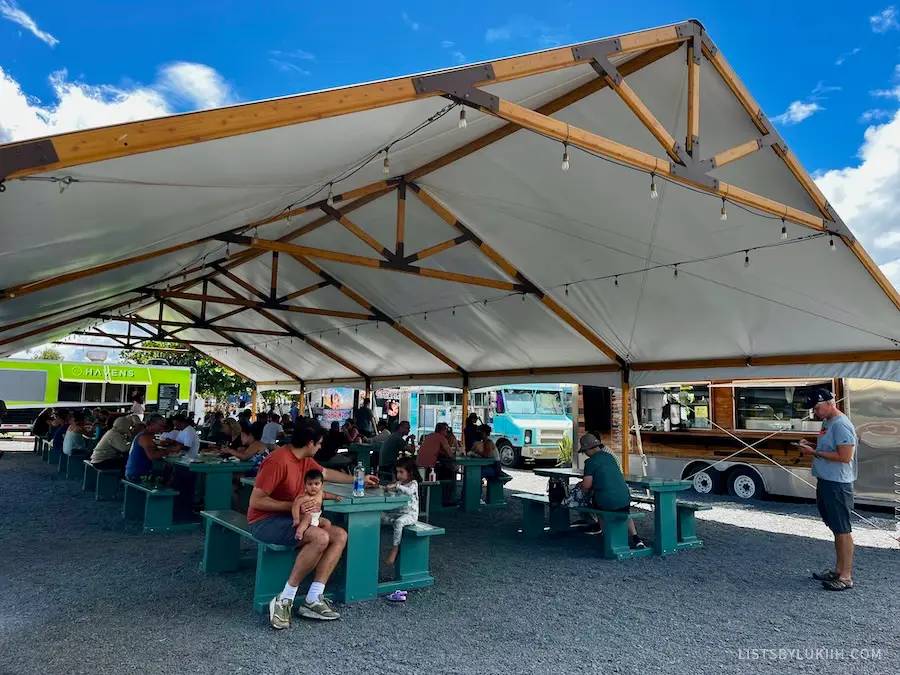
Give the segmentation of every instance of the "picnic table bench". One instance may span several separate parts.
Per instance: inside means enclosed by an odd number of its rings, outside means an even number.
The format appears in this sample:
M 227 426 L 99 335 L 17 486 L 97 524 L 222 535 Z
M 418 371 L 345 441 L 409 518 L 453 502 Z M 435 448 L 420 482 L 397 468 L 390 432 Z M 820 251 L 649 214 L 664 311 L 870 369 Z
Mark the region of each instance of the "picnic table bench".
M 695 512 L 700 511 L 711 510 L 712 506 L 676 501 L 677 517 L 677 548 L 689 548 L 702 546 L 702 541 L 696 535 L 696 525 Z M 656 502 L 654 498 L 632 493 L 630 501 L 652 505 Z
M 117 497 L 119 481 L 121 473 L 118 469 L 110 469 L 102 470 L 97 468 L 91 463 L 89 459 L 83 459 L 83 469 L 82 490 L 95 493 L 95 501 L 106 501 L 115 499 Z
M 649 548 L 631 549 L 629 545 L 627 521 L 645 518 L 647 513 L 639 509 L 631 509 L 627 512 L 621 511 L 608 511 L 582 506 L 571 507 L 560 505 L 551 507 L 547 496 L 528 493 L 511 494 L 511 498 L 521 500 L 523 508 L 523 534 L 530 537 L 536 537 L 542 534 L 545 528 L 544 513 L 547 506 L 550 511 L 550 530 L 557 533 L 571 530 L 569 513 L 573 512 L 597 515 L 603 519 L 603 557 L 610 559 L 625 559 L 652 555 L 653 551 Z
M 199 521 L 191 521 L 175 523 L 173 518 L 175 499 L 179 492 L 151 482 L 145 483 L 122 479 L 121 484 L 125 487 L 123 509 L 123 517 L 129 521 L 139 520 L 143 522 L 143 533 L 159 533 L 199 529 L 201 524 Z
M 323 509 L 327 517 L 346 529 L 348 536 L 347 545 L 342 560 L 335 573 L 330 595 L 338 602 L 345 603 L 369 600 L 398 589 L 411 589 L 434 585 L 434 578 L 428 569 L 430 537 L 446 533 L 445 529 L 418 522 L 410 535 L 405 529 L 396 564 L 397 580 L 379 583 L 381 523 L 381 512 L 395 509 L 408 502 L 408 497 L 378 488 L 367 488 L 364 497 L 353 497 L 351 485 L 326 483 L 324 490 L 344 497 L 342 501 L 323 500 Z M 240 483 L 254 487 L 256 479 L 244 477 Z M 282 589 L 286 574 L 281 576 L 277 591 Z M 266 604 L 271 599 L 270 595 L 265 600 Z M 211 532 L 207 524 L 207 535 Z
M 664 556 L 675 553 L 680 549 L 702 546 L 702 541 L 696 538 L 694 513 L 702 508 L 688 508 L 678 509 L 677 493 L 692 488 L 691 481 L 646 476 L 626 475 L 624 480 L 630 487 L 649 490 L 651 496 L 647 499 L 652 500 L 654 521 L 654 530 L 653 551 L 658 555 Z M 535 468 L 533 472 L 537 475 L 566 480 L 573 478 L 581 479 L 583 475 L 580 470 L 572 468 Z M 685 532 L 686 539 L 683 541 L 678 537 L 681 530 Z

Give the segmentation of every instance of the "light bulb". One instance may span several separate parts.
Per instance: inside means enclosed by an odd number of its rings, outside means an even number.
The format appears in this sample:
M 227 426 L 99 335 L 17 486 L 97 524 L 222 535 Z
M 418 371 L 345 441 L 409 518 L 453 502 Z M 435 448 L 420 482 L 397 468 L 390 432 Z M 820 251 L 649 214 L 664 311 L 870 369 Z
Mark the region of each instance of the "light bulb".
M 674 278 L 677 278 L 678 276 L 678 268 L 677 264 L 675 265 L 674 266 L 674 275 L 673 273 Z
M 780 237 L 782 241 L 787 240 L 788 236 L 788 234 L 784 218 L 782 218 L 782 222 L 783 224 L 781 229 L 781 233 Z
M 385 150 L 385 156 L 383 162 L 383 174 L 387 175 L 390 174 L 390 163 L 387 150 Z
M 569 155 L 567 148 L 564 151 L 561 166 L 561 170 L 565 172 L 569 170 L 570 166 Z
M 460 111 L 458 126 L 459 129 L 463 129 L 467 127 L 466 110 L 463 106 Z
M 231 258 L 230 245 L 226 243 L 225 255 L 225 259 L 227 260 Z
M 722 203 L 722 207 L 720 213 L 720 220 L 723 221 L 727 221 L 727 216 L 725 199 L 723 197 Z
M 614 279 L 614 284 L 617 288 L 619 285 L 618 277 L 617 275 Z
M 567 285 L 566 284 L 564 292 L 566 297 L 568 297 L 569 293 L 569 286 Z
M 833 235 L 832 235 L 829 240 L 829 245 L 830 249 L 832 252 L 836 251 L 836 246 L 834 240 Z
M 748 251 L 745 251 L 744 267 L 747 268 L 750 266 L 750 262 L 749 255 Z
M 329 207 L 334 205 L 334 201 L 333 188 L 331 183 L 329 183 L 329 185 L 328 194 L 326 199 L 326 203 Z
M 454 308 L 453 306 L 452 311 L 452 316 L 456 316 L 455 306 Z
M 651 175 L 650 198 L 654 200 L 658 198 L 659 194 L 656 185 L 655 180 L 655 176 Z

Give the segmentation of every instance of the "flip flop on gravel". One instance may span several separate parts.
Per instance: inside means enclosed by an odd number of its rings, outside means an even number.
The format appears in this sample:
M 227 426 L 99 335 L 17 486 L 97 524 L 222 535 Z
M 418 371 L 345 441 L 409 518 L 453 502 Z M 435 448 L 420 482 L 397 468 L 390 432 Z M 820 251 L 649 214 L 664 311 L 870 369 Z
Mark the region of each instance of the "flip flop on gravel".
M 814 580 L 826 582 L 827 581 L 831 581 L 839 578 L 837 571 L 829 570 L 821 573 L 813 572 L 812 577 Z
M 407 598 L 407 593 L 404 591 L 396 591 L 385 597 L 387 601 L 394 602 L 406 602 Z
M 854 586 L 853 582 L 850 578 L 846 580 L 838 578 L 826 581 L 823 581 L 823 586 L 826 590 L 835 591 L 851 590 Z

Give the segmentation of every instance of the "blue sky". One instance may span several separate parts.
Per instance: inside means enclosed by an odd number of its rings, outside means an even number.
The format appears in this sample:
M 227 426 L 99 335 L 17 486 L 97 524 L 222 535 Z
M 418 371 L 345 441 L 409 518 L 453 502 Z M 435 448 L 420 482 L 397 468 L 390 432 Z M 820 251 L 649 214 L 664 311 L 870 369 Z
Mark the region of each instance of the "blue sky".
M 900 287 L 900 35 L 900 2 L 756 2 L 749 6 L 716 2 L 601 3 L 577 0 L 559 3 L 455 0 L 451 2 L 395 4 L 335 1 L 327 3 L 156 0 L 152 2 L 87 0 L 72 3 L 44 0 L 0 0 L 0 142 L 176 112 L 327 88 L 494 58 L 698 18 L 838 211 L 891 280 Z
M 0 66 L 29 95 L 51 104 L 55 95 L 47 76 L 64 68 L 69 81 L 127 89 L 156 83 L 161 67 L 174 62 L 202 63 L 218 72 L 230 87 L 230 97 L 222 101 L 253 100 L 392 76 L 517 53 L 696 17 L 701 20 L 770 117 L 783 113 L 793 101 L 822 108 L 801 123 L 781 128 L 809 170 L 846 166 L 858 150 L 865 125 L 858 120 L 869 110 L 893 111 L 894 102 L 871 96 L 870 91 L 889 88 L 899 56 L 900 31 L 888 21 L 883 32 L 874 32 L 869 19 L 887 9 L 886 3 L 788 2 L 754 2 L 752 13 L 716 2 L 599 3 L 573 0 L 562 6 L 540 2 L 451 2 L 385 5 L 366 2 L 305 3 L 272 1 L 252 4 L 227 0 L 214 3 L 159 0 L 154 2 L 82 0 L 74 4 L 39 0 L 0 1 L 1 5 L 20 9 L 58 43 L 53 46 L 13 21 L 0 21 Z M 195 107 L 191 99 L 171 97 L 174 110 Z

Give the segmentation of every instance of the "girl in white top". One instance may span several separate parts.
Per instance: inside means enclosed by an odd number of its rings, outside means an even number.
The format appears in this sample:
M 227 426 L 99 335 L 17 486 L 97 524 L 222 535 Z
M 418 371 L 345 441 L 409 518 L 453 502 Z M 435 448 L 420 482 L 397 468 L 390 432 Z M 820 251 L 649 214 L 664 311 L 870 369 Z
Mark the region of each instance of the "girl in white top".
M 134 399 L 131 411 L 131 414 L 138 417 L 139 421 L 143 421 L 144 409 L 143 403 L 143 399 L 140 395 L 136 395 Z
M 419 508 L 418 483 L 416 479 L 419 474 L 414 460 L 407 458 L 397 461 L 396 472 L 397 482 L 386 486 L 387 490 L 396 491 L 409 497 L 409 502 L 397 509 L 382 513 L 382 523 L 393 525 L 393 534 L 392 547 L 385 561 L 389 565 L 394 563 L 398 553 L 404 527 L 418 522 Z

